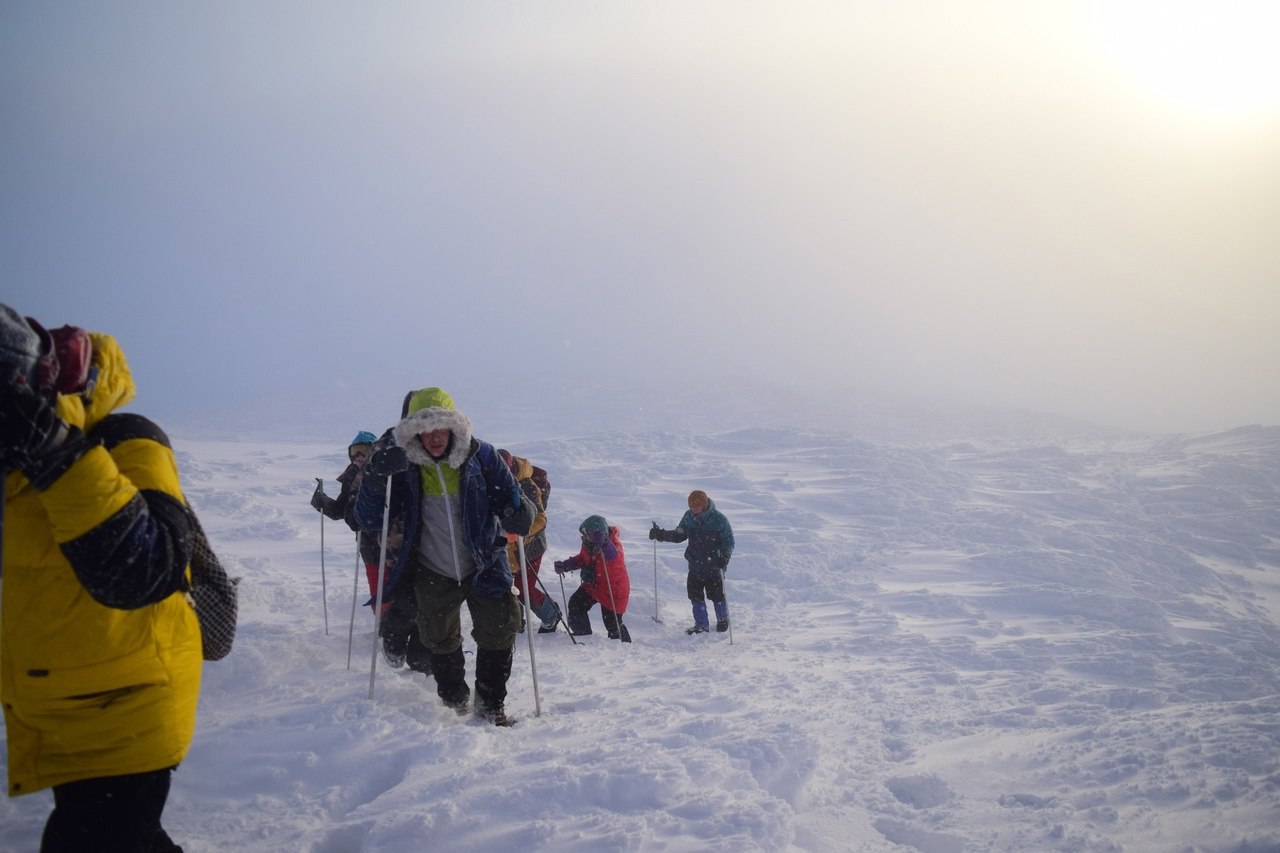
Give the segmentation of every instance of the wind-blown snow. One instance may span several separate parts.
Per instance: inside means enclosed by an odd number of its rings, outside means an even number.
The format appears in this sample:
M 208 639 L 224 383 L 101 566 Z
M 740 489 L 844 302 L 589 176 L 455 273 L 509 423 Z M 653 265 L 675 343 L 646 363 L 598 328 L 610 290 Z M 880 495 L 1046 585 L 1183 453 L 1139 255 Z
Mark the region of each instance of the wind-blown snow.
M 493 729 L 444 710 L 424 677 L 379 665 L 371 701 L 372 618 L 366 608 L 355 613 L 354 646 L 347 666 L 355 539 L 343 525 L 325 521 L 322 580 L 319 517 L 306 502 L 319 475 L 333 494 L 352 425 L 328 442 L 175 440 L 187 492 L 232 574 L 242 575 L 242 622 L 232 656 L 206 667 L 196 742 L 176 777 L 164 824 L 189 853 L 241 851 L 921 851 L 1280 851 L 1280 428 L 1253 427 L 1207 436 L 1000 435 L 904 444 L 832 430 L 752 428 L 715 432 L 621 431 L 508 444 L 552 472 L 548 588 L 562 594 L 549 561 L 576 550 L 576 524 L 598 512 L 622 528 L 633 585 L 629 646 L 595 636 L 534 635 L 541 714 L 537 716 L 526 636 L 519 636 L 508 710 L 521 718 L 514 730 Z M 673 527 L 694 487 L 706 490 L 732 522 L 738 545 L 727 579 L 734 633 L 688 637 L 682 546 L 654 545 L 645 538 L 651 519 Z M 0 802 L 0 850 L 34 851 L 51 801 L 48 792 Z

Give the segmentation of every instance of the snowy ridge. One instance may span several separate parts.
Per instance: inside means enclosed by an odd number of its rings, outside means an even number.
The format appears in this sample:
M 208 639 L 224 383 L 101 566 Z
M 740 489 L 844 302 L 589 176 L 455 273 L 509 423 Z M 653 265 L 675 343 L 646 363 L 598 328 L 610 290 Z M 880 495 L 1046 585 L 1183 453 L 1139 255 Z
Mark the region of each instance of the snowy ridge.
M 552 472 L 549 562 L 576 549 L 576 523 L 597 511 L 622 528 L 633 584 L 629 647 L 593 635 L 575 647 L 564 634 L 535 636 L 543 715 L 536 717 L 526 642 L 520 635 L 508 709 L 522 720 L 514 730 L 496 730 L 446 713 L 423 677 L 379 666 L 374 701 L 368 699 L 372 623 L 358 611 L 351 668 L 346 668 L 355 538 L 343 525 L 325 522 L 328 636 L 320 599 L 319 518 L 306 504 L 316 476 L 333 477 L 343 466 L 340 443 L 175 440 L 187 491 L 232 573 L 244 575 L 241 631 L 230 659 L 206 667 L 196 744 L 176 777 L 165 825 L 187 851 L 615 850 L 620 851 L 1205 851 L 1280 851 L 1280 428 L 1256 427 L 1199 437 L 998 438 L 902 446 L 836 432 L 765 427 L 718 432 L 623 432 L 508 444 Z M 691 488 L 706 489 L 733 523 L 739 546 L 728 575 L 735 634 L 688 637 L 682 548 L 645 539 L 651 519 L 672 526 Z M 0 802 L 0 850 L 34 850 L 51 799 L 43 794 Z M 543 580 L 558 599 L 561 587 L 549 567 Z

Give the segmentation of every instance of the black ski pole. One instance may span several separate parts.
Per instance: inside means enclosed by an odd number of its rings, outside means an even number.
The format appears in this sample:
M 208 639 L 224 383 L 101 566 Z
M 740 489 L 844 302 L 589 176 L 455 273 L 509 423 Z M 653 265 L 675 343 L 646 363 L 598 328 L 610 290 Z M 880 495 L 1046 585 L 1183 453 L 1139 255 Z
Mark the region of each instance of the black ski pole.
M 325 634 L 329 635 L 329 628 L 327 612 L 327 587 L 325 565 L 324 524 L 324 514 L 322 510 L 320 513 L 320 564 L 322 576 L 322 598 L 324 617 Z M 324 481 L 320 478 L 316 478 L 317 486 L 317 491 L 322 490 Z
M 562 601 L 564 601 L 564 615 L 566 620 L 569 612 L 563 579 L 563 574 L 557 571 L 562 593 Z M 565 620 L 565 626 L 572 639 L 573 634 L 572 630 Z M 576 646 L 576 637 L 573 642 Z
M 573 644 L 577 646 L 577 642 L 565 619 L 564 614 L 557 614 L 557 624 L 564 625 L 566 633 L 569 635 Z M 537 575 L 534 575 L 535 582 L 539 586 L 546 597 L 553 600 L 551 595 L 543 583 Z
M 389 473 L 386 478 L 380 557 L 378 571 L 374 610 L 375 614 L 375 619 L 370 678 L 368 698 L 372 700 L 374 695 L 377 661 L 380 643 L 381 619 L 385 577 L 392 483 L 393 475 Z
M 350 622 L 349 627 L 347 669 L 350 671 L 353 645 L 354 622 L 358 592 L 358 582 L 361 564 L 361 556 L 359 547 L 360 541 L 360 534 L 356 533 L 355 577 L 353 581 L 353 587 Z
M 527 625 L 525 633 L 530 657 L 532 681 L 535 701 L 535 716 L 540 717 L 541 713 L 540 695 L 537 676 L 535 645 L 532 635 L 532 620 L 533 616 L 532 599 L 528 582 L 528 570 L 523 539 L 519 537 L 516 541 L 520 567 L 522 586 L 526 593 L 525 597 L 524 616 Z
M 611 580 L 607 568 L 607 561 L 601 548 L 600 554 L 601 562 L 601 571 L 605 576 L 611 604 L 611 608 L 617 627 L 618 635 L 617 639 L 623 642 L 627 642 L 624 638 L 624 629 L 622 619 L 622 614 L 617 613 L 616 602 L 612 588 Z
M 654 605 L 654 611 L 653 620 L 659 624 L 663 624 L 659 615 L 658 586 L 658 575 L 657 552 L 656 546 L 658 541 L 654 539 L 653 544 L 654 586 L 655 588 Z M 654 524 L 656 527 L 656 520 Z
M 725 603 L 725 609 L 727 615 L 729 611 L 727 596 L 727 591 L 726 570 L 721 567 L 720 571 L 722 583 L 722 596 Z M 733 645 L 733 619 L 730 615 L 728 622 L 729 644 Z

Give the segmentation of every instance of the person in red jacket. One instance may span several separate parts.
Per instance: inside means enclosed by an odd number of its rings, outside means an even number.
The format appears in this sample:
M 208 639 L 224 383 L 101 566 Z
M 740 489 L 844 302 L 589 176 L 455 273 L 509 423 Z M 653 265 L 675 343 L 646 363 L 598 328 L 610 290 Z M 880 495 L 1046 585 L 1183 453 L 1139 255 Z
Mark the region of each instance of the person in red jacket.
M 619 639 L 623 642 L 631 642 L 629 632 L 621 620 L 629 600 L 630 584 L 618 528 L 609 526 L 605 518 L 598 515 L 591 515 L 579 526 L 582 542 L 580 552 L 575 556 L 554 563 L 554 570 L 561 575 L 570 571 L 581 570 L 581 583 L 568 602 L 569 612 L 567 622 L 570 632 L 576 636 L 592 634 L 588 612 L 597 602 L 601 605 L 602 619 L 610 639 Z

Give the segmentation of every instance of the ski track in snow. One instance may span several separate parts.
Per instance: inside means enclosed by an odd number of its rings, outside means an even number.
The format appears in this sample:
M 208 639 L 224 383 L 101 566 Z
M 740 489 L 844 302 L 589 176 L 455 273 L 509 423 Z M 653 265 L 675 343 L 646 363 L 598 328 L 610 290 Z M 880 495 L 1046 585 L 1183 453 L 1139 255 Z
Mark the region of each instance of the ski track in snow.
M 618 433 L 507 444 L 551 471 L 553 487 L 545 584 L 560 599 L 551 561 L 576 552 L 578 521 L 597 511 L 622 528 L 633 587 L 629 647 L 592 635 L 575 647 L 565 634 L 535 635 L 541 715 L 536 716 L 526 637 L 519 635 L 508 707 L 521 721 L 513 730 L 496 730 L 445 711 L 422 676 L 378 666 L 374 700 L 368 698 L 373 620 L 360 608 L 347 667 L 355 540 L 345 525 L 324 521 L 326 598 L 321 602 L 320 522 L 306 502 L 319 475 L 332 495 L 345 459 L 333 444 L 176 440 L 185 488 L 232 574 L 243 576 L 240 631 L 231 657 L 206 667 L 196 739 L 176 778 L 164 822 L 188 853 L 212 851 L 736 851 L 1277 851 L 1280 836 L 1280 429 L 1255 427 L 1202 437 L 1000 438 L 898 445 L 829 432 L 759 428 L 717 433 Z M 682 547 L 648 542 L 650 520 L 674 527 L 690 489 L 704 488 L 733 523 L 738 545 L 727 579 L 734 634 L 688 637 Z M 0 802 L 0 850 L 34 850 L 52 799 L 46 793 Z

